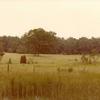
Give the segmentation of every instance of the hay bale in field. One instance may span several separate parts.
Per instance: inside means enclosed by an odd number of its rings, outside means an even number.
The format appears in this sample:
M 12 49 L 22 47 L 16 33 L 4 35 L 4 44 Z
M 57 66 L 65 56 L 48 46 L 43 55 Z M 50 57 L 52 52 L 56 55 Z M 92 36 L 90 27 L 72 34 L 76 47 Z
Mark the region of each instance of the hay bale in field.
M 27 62 L 26 56 L 24 55 L 22 56 L 21 56 L 20 60 L 20 64 L 26 64 Z

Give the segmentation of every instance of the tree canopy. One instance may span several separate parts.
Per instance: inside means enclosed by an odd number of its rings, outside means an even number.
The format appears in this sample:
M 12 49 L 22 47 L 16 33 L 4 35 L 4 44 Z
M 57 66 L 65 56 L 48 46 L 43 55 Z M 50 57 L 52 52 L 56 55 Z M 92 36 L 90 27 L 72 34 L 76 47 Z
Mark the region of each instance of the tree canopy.
M 78 39 L 71 37 L 70 37 L 66 39 L 59 37 L 56 36 L 57 33 L 56 33 L 52 31 L 47 31 L 42 28 L 38 28 L 36 29 L 32 29 L 25 33 L 21 38 L 17 37 L 9 36 L 1 36 L 0 39 L 0 52 L 4 52 L 19 53 L 27 53 L 40 54 L 38 53 L 45 54 L 86 54 L 90 53 L 95 50 L 95 52 L 100 53 L 100 38 L 96 38 L 92 37 L 91 39 L 85 38 L 87 37 L 82 37 Z

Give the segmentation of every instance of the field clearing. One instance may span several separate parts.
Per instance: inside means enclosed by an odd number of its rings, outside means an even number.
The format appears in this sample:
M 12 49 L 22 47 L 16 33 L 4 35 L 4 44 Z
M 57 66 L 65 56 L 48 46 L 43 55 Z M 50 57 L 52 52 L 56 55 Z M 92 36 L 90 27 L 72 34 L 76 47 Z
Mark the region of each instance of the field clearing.
M 33 72 L 35 68 L 35 71 L 40 72 L 57 72 L 57 70 L 58 68 L 67 70 L 67 69 L 71 68 L 75 69 L 73 70 L 77 72 L 83 71 L 85 70 L 89 72 L 100 73 L 100 58 L 97 63 L 93 64 L 82 64 L 80 58 L 82 57 L 79 55 L 61 55 L 51 54 L 47 54 L 43 55 L 42 53 L 39 57 L 37 57 L 31 54 L 26 54 L 27 60 L 31 59 L 33 62 L 33 64 L 20 64 L 20 58 L 22 54 L 16 54 L 10 53 L 6 53 L 3 58 L 0 65 L 0 69 L 1 73 L 2 71 L 6 72 L 8 64 L 7 64 L 9 60 L 9 58 L 11 58 L 12 64 L 10 64 L 10 72 Z
M 82 56 L 78 55 L 48 55 L 50 54 L 42 55 L 42 54 L 38 57 L 35 56 L 31 54 L 26 54 L 28 60 L 31 58 L 33 60 L 33 64 L 21 64 L 19 63 L 20 61 L 21 54 L 6 53 L 2 60 L 0 64 L 0 100 L 100 100 L 100 58 L 97 63 L 93 64 L 82 64 L 80 58 Z M 8 61 L 10 57 L 12 61 L 12 64 L 9 65 L 9 72 L 7 71 Z M 70 73 L 69 69 L 73 69 L 72 70 Z

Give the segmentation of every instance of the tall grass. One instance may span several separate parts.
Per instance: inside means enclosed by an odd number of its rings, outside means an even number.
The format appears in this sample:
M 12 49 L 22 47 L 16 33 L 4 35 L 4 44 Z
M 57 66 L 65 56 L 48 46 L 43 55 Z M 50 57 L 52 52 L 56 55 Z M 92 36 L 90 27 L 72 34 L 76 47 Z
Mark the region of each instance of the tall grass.
M 33 64 L 19 64 L 19 60 L 21 55 L 17 54 L 6 54 L 1 62 L 0 67 L 0 100 L 100 100 L 100 70 L 100 64 L 99 62 L 95 64 L 82 64 L 79 59 L 80 59 L 80 55 L 74 55 L 69 56 L 59 55 L 43 55 L 39 57 L 33 57 L 33 56 L 28 55 L 26 56 L 30 58 L 31 56 L 33 59 Z M 10 56 L 12 60 L 12 64 L 7 64 Z M 77 61 L 76 59 L 77 57 Z
M 72 72 L 72 73 L 52 73 L 38 73 L 34 72 L 36 73 L 10 73 L 6 74 L 4 73 L 0 73 L 0 100 L 4 100 L 4 98 L 8 98 L 8 100 L 38 100 L 37 98 L 39 98 L 39 100 L 98 100 L 100 99 L 100 75 L 98 74 L 83 73 L 79 73 L 77 74 Z

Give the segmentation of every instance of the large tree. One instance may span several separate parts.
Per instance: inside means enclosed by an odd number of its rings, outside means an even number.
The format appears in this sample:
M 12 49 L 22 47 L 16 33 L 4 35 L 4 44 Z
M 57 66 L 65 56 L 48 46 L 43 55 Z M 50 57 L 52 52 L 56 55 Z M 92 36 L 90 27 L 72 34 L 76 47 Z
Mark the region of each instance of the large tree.
M 78 42 L 77 39 L 76 39 L 72 37 L 71 37 L 66 40 L 65 41 L 65 52 L 68 54 L 73 54 L 77 53 L 77 50 L 78 46 L 77 48 L 78 43 L 77 45 Z
M 55 51 L 56 35 L 55 37 L 56 33 L 55 32 L 51 32 L 50 30 L 50 32 L 43 30 L 45 29 L 39 28 L 37 29 L 31 30 L 22 37 L 22 39 L 24 42 L 24 44 L 28 50 L 26 51 L 33 53 L 39 54 L 40 53 L 54 53 Z
M 1 39 L 0 40 L 0 53 L 4 52 L 3 51 L 3 43 Z

